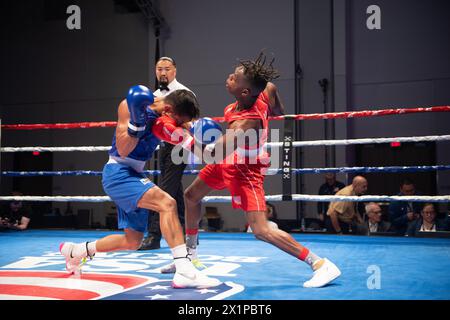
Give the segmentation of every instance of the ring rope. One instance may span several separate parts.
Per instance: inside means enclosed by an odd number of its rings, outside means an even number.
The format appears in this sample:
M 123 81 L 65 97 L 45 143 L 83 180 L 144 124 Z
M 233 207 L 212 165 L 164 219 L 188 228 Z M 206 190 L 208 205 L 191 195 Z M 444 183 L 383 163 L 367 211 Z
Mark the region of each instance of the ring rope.
M 380 167 L 351 167 L 329 168 L 307 168 L 299 169 L 295 168 L 291 169 L 291 173 L 296 174 L 323 173 L 364 173 L 387 172 L 418 172 L 441 171 L 450 170 L 450 165 L 439 165 L 435 166 L 402 166 Z M 77 171 L 7 171 L 1 172 L 1 176 L 12 177 L 20 177 L 49 176 L 101 176 L 103 171 L 97 171 L 79 170 Z M 142 174 L 157 176 L 161 174 L 160 170 L 146 170 Z M 183 175 L 197 175 L 201 170 L 184 170 Z M 282 169 L 273 168 L 268 170 L 268 174 L 282 174 Z
M 437 106 L 435 107 L 404 108 L 394 109 L 371 110 L 359 111 L 336 112 L 330 113 L 301 114 L 295 115 L 286 115 L 274 117 L 269 118 L 272 120 L 281 120 L 287 118 L 298 120 L 315 120 L 324 119 L 351 118 L 362 118 L 378 116 L 397 115 L 409 114 L 414 113 L 437 112 L 450 112 L 450 106 Z
M 118 123 L 114 121 L 105 121 L 103 122 L 91 122 L 71 123 L 67 123 L 45 124 L 24 124 L 6 125 L 2 125 L 1 128 L 5 130 L 30 130 L 53 129 L 79 129 L 94 128 L 98 128 L 115 127 Z
M 269 120 L 282 120 L 288 118 L 296 120 L 311 120 L 326 119 L 349 118 L 357 118 L 392 115 L 399 115 L 415 113 L 438 112 L 450 112 L 450 106 L 436 106 L 434 107 L 402 108 L 398 109 L 389 109 L 373 110 L 357 111 L 343 112 L 306 114 L 288 115 L 270 117 Z M 42 124 L 23 124 L 1 125 L 1 128 L 7 130 L 30 130 L 53 129 L 77 129 L 96 128 L 115 127 L 118 122 L 110 121 L 104 121 L 102 122 L 92 122 L 70 123 Z M 224 122 L 224 117 L 212 117 L 215 121 Z
M 295 147 L 316 146 L 350 145 L 361 144 L 378 144 L 396 142 L 419 142 L 442 141 L 446 141 L 450 140 L 450 135 L 436 135 L 432 136 L 427 136 L 405 137 L 383 138 L 371 138 L 353 139 L 331 140 L 324 140 L 302 141 L 295 141 L 291 144 Z M 283 146 L 283 142 L 272 142 L 267 144 L 272 147 L 279 147 Z
M 295 201 L 333 202 L 337 201 L 360 202 L 389 202 L 393 201 L 412 202 L 450 202 L 450 195 L 438 196 L 379 196 L 375 195 L 357 196 L 340 196 L 293 194 L 291 199 Z M 43 202 L 47 201 L 60 202 L 108 202 L 112 201 L 110 197 L 106 196 L 0 196 L 0 201 L 30 201 Z M 207 196 L 201 201 L 207 203 L 213 202 L 216 203 L 227 203 L 231 202 L 231 196 Z M 266 201 L 279 202 L 283 201 L 283 195 L 265 195 Z
M 84 152 L 107 151 L 111 149 L 111 146 L 91 146 L 69 147 L 42 147 L 38 146 L 36 147 L 6 147 L 0 148 L 1 153 L 2 152 L 57 152 L 70 152 L 79 151 Z
M 396 142 L 420 142 L 443 141 L 450 141 L 450 135 L 434 135 L 432 136 L 400 137 L 386 138 L 370 138 L 354 139 L 332 140 L 295 141 L 291 143 L 293 147 L 320 146 L 347 145 L 366 144 L 378 144 Z M 0 148 L 0 152 L 68 152 L 79 151 L 83 152 L 106 151 L 110 150 L 112 146 L 91 146 L 69 147 L 39 147 L 6 147 Z M 271 142 L 266 143 L 265 147 L 282 147 L 284 142 Z
M 75 152 L 73 151 L 86 152 L 109 151 L 112 146 L 87 146 L 55 147 L 44 147 L 38 146 L 36 147 L 6 147 L 0 148 L 0 152 L 10 153 L 13 152 Z M 160 146 L 156 146 L 158 147 L 154 151 L 159 150 Z

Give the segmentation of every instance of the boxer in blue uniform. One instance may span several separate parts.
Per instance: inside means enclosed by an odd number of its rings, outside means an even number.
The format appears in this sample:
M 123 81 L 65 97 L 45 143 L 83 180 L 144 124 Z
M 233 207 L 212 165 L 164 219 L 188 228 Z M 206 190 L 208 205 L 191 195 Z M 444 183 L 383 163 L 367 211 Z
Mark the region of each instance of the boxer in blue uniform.
M 159 212 L 161 229 L 162 233 L 172 252 L 177 269 L 172 284 L 174 288 L 185 288 L 189 287 L 200 288 L 213 287 L 219 285 L 221 281 L 206 276 L 196 269 L 188 256 L 181 225 L 178 218 L 175 199 L 159 188 L 142 173 L 146 161 L 149 160 L 161 140 L 174 144 L 180 144 L 184 149 L 192 150 L 194 140 L 187 129 L 189 121 L 199 116 L 198 102 L 193 94 L 186 90 L 178 90 L 167 96 L 155 101 L 152 92 L 144 86 L 134 86 L 129 91 L 126 99 L 121 102 L 118 109 L 118 120 L 109 155 L 109 162 L 104 166 L 102 183 L 105 191 L 117 205 L 119 228 L 124 229 L 124 234 L 114 234 L 92 242 L 74 243 L 68 242 L 60 244 L 60 253 L 66 257 L 66 266 L 68 271 L 75 274 L 80 273 L 80 267 L 87 257 L 92 258 L 96 252 L 108 252 L 122 250 L 135 250 L 139 248 L 147 225 L 149 209 Z

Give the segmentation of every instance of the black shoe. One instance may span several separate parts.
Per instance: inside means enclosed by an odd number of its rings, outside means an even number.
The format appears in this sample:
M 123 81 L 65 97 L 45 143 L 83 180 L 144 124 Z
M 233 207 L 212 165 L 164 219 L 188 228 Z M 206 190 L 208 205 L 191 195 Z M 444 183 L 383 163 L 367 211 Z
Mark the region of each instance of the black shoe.
M 146 238 L 142 241 L 141 245 L 138 250 L 152 250 L 159 249 L 160 247 L 160 239 L 157 239 L 151 236 Z

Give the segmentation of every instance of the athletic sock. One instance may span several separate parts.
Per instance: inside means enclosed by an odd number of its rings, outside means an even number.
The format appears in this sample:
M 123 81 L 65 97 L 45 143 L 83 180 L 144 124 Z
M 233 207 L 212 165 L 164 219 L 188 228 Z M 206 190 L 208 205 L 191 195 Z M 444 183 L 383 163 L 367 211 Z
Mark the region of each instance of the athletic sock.
M 91 257 L 93 257 L 97 251 L 96 246 L 96 242 L 98 241 L 92 241 L 94 242 L 89 242 L 87 243 L 88 255 Z
M 188 254 L 186 246 L 186 244 L 183 244 L 178 246 L 170 249 L 173 255 L 176 268 L 177 272 L 185 273 L 191 271 L 196 268 L 194 268 L 189 258 L 188 259 Z
M 197 259 L 197 253 L 198 233 L 198 229 L 186 229 L 186 245 L 189 256 L 190 259 L 193 260 Z
M 85 242 L 77 244 L 75 244 L 71 253 L 72 257 L 80 258 L 84 258 L 88 256 L 92 257 L 95 255 L 96 251 L 96 241 L 92 242 Z
M 303 261 L 309 265 L 313 270 L 315 270 L 319 267 L 315 264 L 321 260 L 321 258 L 306 248 L 304 247 L 301 252 L 299 256 L 299 259 Z
M 186 245 L 187 247 L 192 249 L 196 249 L 198 240 L 198 229 L 186 229 Z

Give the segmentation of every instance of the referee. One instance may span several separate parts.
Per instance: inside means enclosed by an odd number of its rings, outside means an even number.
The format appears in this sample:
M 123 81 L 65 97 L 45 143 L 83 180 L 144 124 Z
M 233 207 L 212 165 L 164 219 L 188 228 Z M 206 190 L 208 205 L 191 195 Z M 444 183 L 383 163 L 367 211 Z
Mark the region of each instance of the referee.
M 162 190 L 166 192 L 176 200 L 179 219 L 184 228 L 184 212 L 185 210 L 183 192 L 182 179 L 186 164 L 173 164 L 171 157 L 171 153 L 174 146 L 167 143 L 162 143 L 159 152 L 159 162 L 161 172 L 160 181 L 158 185 Z M 158 81 L 158 87 L 154 94 L 157 97 L 163 97 L 177 90 L 184 89 L 193 92 L 176 80 L 176 74 L 177 70 L 175 61 L 169 57 L 161 57 L 157 62 L 155 67 L 156 77 Z M 158 212 L 150 211 L 148 225 L 148 234 L 143 240 L 138 250 L 151 250 L 160 248 L 160 241 L 162 236 L 160 228 L 160 221 Z

